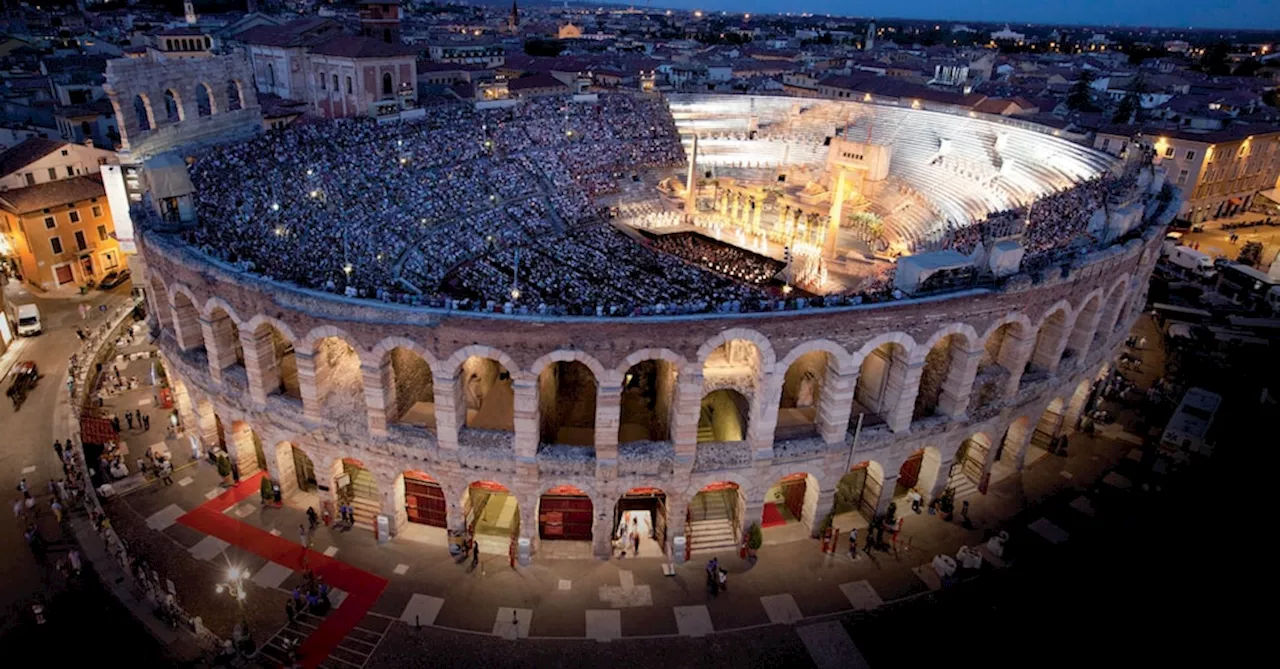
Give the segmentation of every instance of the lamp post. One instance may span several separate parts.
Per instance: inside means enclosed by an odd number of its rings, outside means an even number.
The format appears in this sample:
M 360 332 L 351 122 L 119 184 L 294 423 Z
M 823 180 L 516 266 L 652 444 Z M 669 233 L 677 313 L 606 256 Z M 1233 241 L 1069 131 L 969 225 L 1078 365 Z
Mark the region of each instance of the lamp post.
M 247 594 L 244 582 L 251 576 L 248 570 L 232 566 L 227 573 L 227 581 L 216 584 L 215 591 L 219 594 L 227 594 L 236 601 L 240 610 L 241 624 L 244 634 L 244 639 L 251 641 L 251 634 L 245 610 L 245 602 Z M 237 640 L 237 650 L 240 651 L 240 640 Z

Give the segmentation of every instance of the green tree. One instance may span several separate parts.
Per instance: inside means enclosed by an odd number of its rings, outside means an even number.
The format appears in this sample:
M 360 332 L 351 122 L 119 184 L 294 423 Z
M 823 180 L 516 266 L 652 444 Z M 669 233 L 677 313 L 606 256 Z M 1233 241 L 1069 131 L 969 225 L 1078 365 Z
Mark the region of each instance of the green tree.
M 1070 90 L 1066 101 L 1069 108 L 1074 111 L 1096 111 L 1098 106 L 1093 103 L 1093 92 L 1092 85 L 1096 77 L 1092 70 L 1087 69 L 1082 71 L 1079 77 Z

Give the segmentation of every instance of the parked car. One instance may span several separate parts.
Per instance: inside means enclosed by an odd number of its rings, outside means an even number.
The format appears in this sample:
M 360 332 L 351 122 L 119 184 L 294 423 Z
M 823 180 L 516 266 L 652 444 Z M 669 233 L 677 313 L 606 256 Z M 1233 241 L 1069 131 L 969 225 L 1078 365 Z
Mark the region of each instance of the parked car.
M 11 382 L 6 392 L 13 403 L 15 411 L 19 409 L 25 400 L 28 394 L 36 385 L 40 377 L 36 363 L 32 361 L 23 361 L 14 366 L 11 376 Z
M 103 278 L 99 286 L 103 290 L 109 290 L 129 280 L 131 274 L 130 270 L 126 269 L 121 271 L 112 271 Z

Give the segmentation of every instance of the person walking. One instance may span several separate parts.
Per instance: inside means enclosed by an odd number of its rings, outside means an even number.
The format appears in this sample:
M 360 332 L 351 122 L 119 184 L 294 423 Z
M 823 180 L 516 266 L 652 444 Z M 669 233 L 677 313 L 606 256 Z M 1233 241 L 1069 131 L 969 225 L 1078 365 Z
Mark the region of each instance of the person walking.
M 161 474 L 162 480 L 166 486 L 171 486 L 173 482 L 171 477 L 173 470 L 172 464 L 166 460 L 161 466 Z
M 313 507 L 308 507 L 306 513 L 310 527 L 313 531 L 317 527 L 318 523 L 318 517 L 316 512 Z
M 303 524 L 299 524 L 299 537 L 301 546 L 305 549 L 309 548 L 310 542 L 310 538 L 306 528 Z
M 143 428 L 142 427 L 142 413 L 139 409 L 135 409 L 134 413 L 134 417 L 139 429 Z
M 287 619 L 290 624 L 294 623 L 296 618 L 296 613 L 294 603 L 292 599 L 291 599 L 286 602 L 285 608 Z
M 142 414 L 141 418 L 144 428 L 143 426 L 144 431 L 149 431 L 150 427 L 150 421 L 149 414 Z
M 640 534 L 637 530 L 633 530 L 631 534 L 631 539 L 633 547 L 633 557 L 638 557 L 638 553 L 640 542 Z
M 856 560 L 857 558 L 857 539 L 858 529 L 855 527 L 850 530 L 848 539 L 849 543 L 849 549 L 850 557 Z
M 71 549 L 68 554 L 68 558 L 72 570 L 74 574 L 79 575 L 83 566 L 80 554 L 78 549 Z
M 472 543 L 472 553 L 471 568 L 473 571 L 477 568 L 479 561 L 480 557 L 478 544 L 473 538 Z
M 133 422 L 134 420 L 132 412 L 126 412 L 125 415 L 129 430 L 133 430 Z
M 51 503 L 51 509 L 55 516 L 56 522 L 60 524 L 63 520 L 63 514 L 64 508 L 60 502 L 55 499 Z
M 54 448 L 57 454 L 60 461 L 63 459 L 63 447 L 61 441 L 57 440 L 54 445 Z
M 962 504 L 960 515 L 961 515 L 961 525 L 967 529 L 973 529 L 973 525 L 969 517 L 969 508 L 970 504 L 969 500 L 964 500 Z

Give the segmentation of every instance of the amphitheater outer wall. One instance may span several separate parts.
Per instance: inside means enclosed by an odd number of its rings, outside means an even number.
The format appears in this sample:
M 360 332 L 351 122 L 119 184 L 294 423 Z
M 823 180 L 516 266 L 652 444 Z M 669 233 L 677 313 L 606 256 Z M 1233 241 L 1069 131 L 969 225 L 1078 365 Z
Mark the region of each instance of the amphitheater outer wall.
M 804 472 L 818 481 L 817 519 L 831 508 L 837 483 L 852 463 L 873 462 L 883 471 L 879 511 L 889 504 L 902 463 L 924 450 L 934 471 L 924 497 L 940 495 L 963 442 L 978 433 L 992 443 L 982 469 L 989 474 L 997 444 L 1013 451 L 1021 469 L 1034 425 L 1051 403 L 1064 415 L 1064 430 L 1080 415 L 1080 390 L 1107 368 L 1145 304 L 1147 281 L 1159 252 L 1160 230 L 1152 226 L 1140 238 L 1089 255 L 1055 278 L 1013 280 L 999 291 L 976 291 L 852 308 L 749 314 L 612 319 L 478 315 L 353 300 L 277 284 L 210 260 L 167 235 L 144 233 L 141 246 L 149 304 L 163 356 L 175 381 L 180 416 L 206 445 L 224 442 L 244 474 L 257 468 L 249 434 L 260 443 L 270 477 L 287 477 L 277 450 L 286 443 L 307 453 L 323 486 L 342 458 L 355 458 L 374 476 L 382 510 L 397 531 L 406 522 L 399 476 L 407 470 L 425 471 L 443 486 L 451 529 L 464 527 L 462 499 L 470 482 L 488 480 L 507 486 L 519 501 L 521 534 L 537 546 L 538 497 L 553 486 L 573 485 L 590 495 L 596 512 L 595 553 L 607 557 L 614 504 L 630 488 L 655 487 L 667 493 L 669 537 L 683 535 L 687 504 L 705 485 L 729 480 L 743 491 L 743 524 L 760 519 L 766 489 L 785 475 Z M 539 371 L 554 361 L 580 361 L 592 371 L 597 387 L 593 453 L 564 458 L 565 449 L 539 444 Z M 667 359 L 677 371 L 666 442 L 646 442 L 642 450 L 617 443 L 623 377 L 632 364 L 649 359 Z M 496 359 L 512 374 L 514 391 L 513 432 L 462 430 L 460 364 L 471 355 Z M 828 352 L 814 436 L 775 441 L 781 391 L 788 364 L 812 349 Z M 432 371 L 436 428 L 400 426 L 390 409 L 388 350 L 397 346 L 420 355 Z M 746 438 L 738 442 L 697 443 L 700 402 L 709 391 L 725 387 L 742 389 L 749 403 Z M 340 337 L 354 349 L 360 368 L 360 389 L 347 398 L 346 413 L 328 407 L 313 352 L 325 337 Z M 882 344 L 888 352 L 878 423 L 855 434 L 852 406 L 863 362 Z M 267 322 L 293 345 L 300 398 L 267 391 L 270 349 L 257 334 Z M 930 345 L 953 334 L 935 415 L 911 415 Z M 709 370 L 703 364 L 716 347 L 730 340 L 750 342 L 754 360 L 742 367 Z M 1000 331 L 1008 341 L 992 360 L 984 360 L 985 344 Z M 237 327 L 243 362 L 230 352 L 228 320 Z M 995 387 L 994 396 L 977 392 L 984 379 Z

